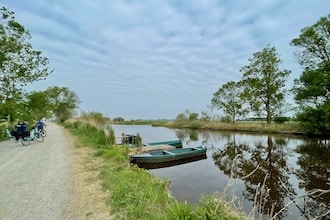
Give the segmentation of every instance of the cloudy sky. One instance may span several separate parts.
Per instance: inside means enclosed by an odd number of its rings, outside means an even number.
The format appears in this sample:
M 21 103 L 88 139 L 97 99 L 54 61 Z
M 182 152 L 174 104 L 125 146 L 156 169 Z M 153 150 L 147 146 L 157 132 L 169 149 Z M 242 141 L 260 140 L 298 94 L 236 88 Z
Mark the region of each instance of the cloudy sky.
M 260 51 L 268 44 L 274 46 L 283 61 L 281 68 L 293 71 L 286 85 L 291 88 L 294 78 L 299 77 L 301 70 L 295 61 L 293 54 L 295 48 L 288 45 L 292 39 L 299 36 L 301 29 L 316 23 L 319 18 L 330 14 L 330 2 L 325 0 L 176 0 L 30 0 L 3 0 L 2 6 L 14 11 L 16 19 L 29 30 L 32 36 L 31 43 L 34 49 L 42 51 L 43 56 L 47 57 L 54 72 L 46 80 L 35 83 L 28 89 L 37 90 L 44 90 L 50 86 L 64 86 L 75 92 L 81 100 L 80 111 L 98 111 L 111 118 L 120 117 L 127 119 L 172 119 L 187 109 L 199 113 L 207 110 L 214 92 L 223 84 L 229 81 L 239 81 L 241 77 L 240 68 L 247 64 L 253 53 Z

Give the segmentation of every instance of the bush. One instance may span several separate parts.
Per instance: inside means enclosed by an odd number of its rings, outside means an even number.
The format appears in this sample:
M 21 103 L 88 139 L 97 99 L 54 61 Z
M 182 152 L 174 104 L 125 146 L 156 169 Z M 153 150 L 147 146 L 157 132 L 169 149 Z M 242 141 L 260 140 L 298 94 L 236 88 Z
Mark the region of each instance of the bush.
M 274 119 L 273 119 L 275 123 L 283 123 L 290 120 L 289 119 L 288 117 L 274 117 Z

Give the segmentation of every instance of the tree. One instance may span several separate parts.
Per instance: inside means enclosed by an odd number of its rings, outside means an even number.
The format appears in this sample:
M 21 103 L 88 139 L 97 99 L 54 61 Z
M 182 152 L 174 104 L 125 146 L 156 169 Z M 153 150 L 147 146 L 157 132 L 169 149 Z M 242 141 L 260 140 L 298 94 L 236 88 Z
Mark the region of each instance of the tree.
M 276 51 L 275 47 L 272 47 L 268 44 L 262 51 L 254 53 L 252 58 L 249 59 L 250 65 L 242 67 L 240 71 L 243 73 L 242 84 L 244 88 L 243 97 L 249 102 L 251 110 L 258 115 L 266 114 L 267 120 L 267 124 L 270 124 L 272 120 L 272 117 L 276 110 L 276 106 L 278 106 L 284 100 L 286 91 L 284 88 L 286 80 L 290 73 L 290 71 L 286 70 L 279 70 L 279 65 L 281 61 Z
M 50 104 L 48 97 L 48 93 L 45 91 L 41 91 L 37 92 L 36 91 L 29 93 L 27 96 L 27 105 L 29 110 L 32 114 L 36 121 L 43 117 L 48 117 L 51 111 Z
M 242 89 L 241 84 L 242 83 L 238 82 L 231 81 L 223 85 L 215 92 L 211 101 L 212 106 L 223 110 L 225 114 L 229 115 L 231 117 L 231 121 L 235 123 L 237 116 L 241 116 L 245 115 L 246 111 L 243 107 L 243 102 L 241 97 Z
M 71 91 L 66 87 L 59 87 L 55 86 L 47 89 L 46 91 L 48 95 L 48 99 L 50 103 L 50 108 L 58 121 L 63 122 L 71 117 L 75 115 L 75 110 L 80 102 L 79 97 L 72 91 Z
M 194 112 L 189 115 L 189 119 L 190 121 L 194 121 L 198 120 L 199 114 Z
M 295 99 L 300 107 L 300 111 L 297 115 L 297 119 L 310 130 L 313 134 L 329 135 L 330 131 L 330 115 L 329 111 L 330 107 L 330 14 L 326 17 L 321 17 L 314 25 L 302 29 L 299 37 L 292 40 L 290 45 L 298 48 L 295 55 L 299 63 L 304 69 L 299 79 L 295 79 L 295 84 L 292 90 L 295 95 Z
M 0 11 L 2 15 L 0 19 L 0 95 L 0 105 L 7 103 L 11 107 L 6 114 L 15 114 L 18 109 L 16 103 L 21 101 L 24 94 L 23 91 L 23 87 L 32 82 L 45 79 L 52 71 L 49 71 L 48 66 L 48 59 L 41 56 L 41 52 L 34 50 L 29 42 L 31 35 L 21 24 L 15 21 L 14 12 L 10 11 L 3 7 Z
M 308 69 L 317 69 L 321 63 L 328 62 L 330 61 L 330 47 L 329 43 L 330 35 L 330 13 L 327 17 L 321 17 L 313 26 L 303 28 L 298 38 L 293 39 L 291 42 L 291 46 L 295 46 L 299 48 L 295 53 L 296 59 L 297 57 L 298 62 L 303 68 Z

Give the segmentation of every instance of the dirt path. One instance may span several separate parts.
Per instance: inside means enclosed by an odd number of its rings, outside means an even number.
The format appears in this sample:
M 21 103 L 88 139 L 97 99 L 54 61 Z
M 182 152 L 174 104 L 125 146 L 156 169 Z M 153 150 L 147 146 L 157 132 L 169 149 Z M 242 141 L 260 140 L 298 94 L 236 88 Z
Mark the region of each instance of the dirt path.
M 57 125 L 52 123 L 48 123 L 47 130 L 48 135 L 42 143 L 32 143 L 28 146 L 22 146 L 21 143 L 16 143 L 12 141 L 0 142 L 0 219 L 106 219 L 110 219 L 108 207 L 105 204 L 105 196 L 101 189 L 100 184 L 97 177 L 98 173 L 98 162 L 91 155 L 92 152 L 87 148 L 78 148 L 74 147 L 74 139 L 64 129 Z

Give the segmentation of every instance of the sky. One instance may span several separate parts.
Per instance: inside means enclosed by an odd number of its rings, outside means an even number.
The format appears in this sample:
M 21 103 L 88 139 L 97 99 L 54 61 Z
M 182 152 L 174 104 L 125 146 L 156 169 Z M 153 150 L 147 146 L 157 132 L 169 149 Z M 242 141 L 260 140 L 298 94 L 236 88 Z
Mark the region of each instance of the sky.
M 197 113 L 210 112 L 210 106 L 213 95 L 222 85 L 230 81 L 239 81 L 242 77 L 241 68 L 249 63 L 248 59 L 252 57 L 253 53 L 261 51 L 268 44 L 275 47 L 282 62 L 280 68 L 292 71 L 287 83 L 287 88 L 291 88 L 294 79 L 299 77 L 302 70 L 297 63 L 293 54 L 297 48 L 290 46 L 291 40 L 298 37 L 302 28 L 315 24 L 320 18 L 330 13 L 330 1 L 324 0 L 170 0 L 2 0 L 2 5 L 15 13 L 16 20 L 28 29 L 32 37 L 30 41 L 33 49 L 41 51 L 43 56 L 49 58 L 49 68 L 55 70 L 47 79 L 28 86 L 27 90 L 43 91 L 52 86 L 67 87 L 80 98 L 79 112 L 97 111 L 110 118 L 121 117 L 126 120 L 139 119 L 172 119 L 186 110 Z

